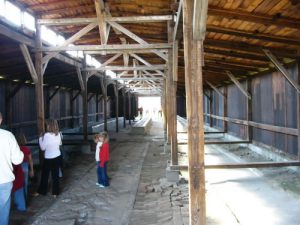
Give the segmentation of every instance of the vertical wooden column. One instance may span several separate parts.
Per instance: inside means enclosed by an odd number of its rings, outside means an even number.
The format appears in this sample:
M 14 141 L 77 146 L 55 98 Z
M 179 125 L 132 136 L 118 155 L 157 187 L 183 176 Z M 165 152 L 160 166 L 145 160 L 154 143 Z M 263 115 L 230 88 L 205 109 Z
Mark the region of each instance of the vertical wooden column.
M 298 92 L 297 95 L 297 119 L 298 135 L 298 160 L 300 160 L 300 95 Z M 300 84 L 300 60 L 297 60 L 298 72 L 297 76 L 298 84 Z
M 74 99 L 73 101 L 74 96 L 74 92 L 72 89 L 70 92 L 70 111 L 71 119 L 70 124 L 71 122 L 71 128 L 74 128 Z
M 251 99 L 247 98 L 247 115 L 246 115 L 248 123 L 249 125 L 249 121 L 252 121 L 252 97 Z M 252 142 L 253 134 L 253 130 L 252 126 L 249 126 L 248 124 L 247 129 L 247 140 Z M 250 79 L 249 78 L 246 82 L 247 87 L 245 88 L 247 88 L 247 92 L 252 96 L 252 90 L 251 86 L 252 80 Z M 298 95 L 299 97 L 299 94 Z
M 124 88 L 122 92 L 123 100 L 123 128 L 126 128 L 126 95 L 125 90 Z
M 175 50 L 171 49 L 168 52 L 168 72 L 167 79 L 169 91 L 169 122 L 170 126 L 171 148 L 171 159 L 172 165 L 178 165 L 178 160 L 177 139 L 177 117 L 176 94 L 177 84 L 175 80 L 174 79 L 174 66 L 178 67 L 176 66 L 178 65 L 173 65 L 173 64 L 175 60 L 173 59 L 174 55 L 174 51 Z M 169 21 L 168 24 L 168 40 L 169 44 L 173 44 L 173 34 L 174 30 L 173 23 Z M 173 47 L 174 49 L 174 44 Z
M 223 95 L 224 93 L 223 102 L 224 100 L 223 105 L 223 117 L 228 117 L 228 99 L 227 101 L 228 97 L 228 86 L 224 86 L 224 90 Z M 223 124 L 224 132 L 227 133 L 228 131 L 228 122 L 225 120 L 223 120 Z
M 104 77 L 102 81 L 103 89 L 103 93 L 104 103 L 103 107 L 105 108 L 103 108 L 104 114 L 104 131 L 108 131 L 107 126 L 107 89 L 106 80 L 106 76 L 104 73 Z
M 131 102 L 131 95 L 129 91 L 128 93 L 128 111 L 129 121 L 129 125 L 131 125 L 131 115 L 132 117 L 131 113 L 132 109 Z
M 210 115 L 209 120 L 210 127 L 213 127 L 213 116 L 212 118 L 213 112 L 213 92 L 211 88 L 209 92 L 210 93 L 209 106 L 209 111 Z
M 116 113 L 115 111 L 116 123 L 116 132 L 119 132 L 119 98 L 118 89 L 118 85 L 116 82 L 114 89 L 115 87 L 115 109 Z
M 189 169 L 189 195 L 190 225 L 206 225 L 205 180 L 204 153 L 204 141 L 203 106 L 203 90 L 202 73 L 203 51 L 203 41 L 193 40 L 193 12 L 194 0 L 185 0 L 183 8 L 183 23 L 184 45 L 185 75 L 186 98 L 188 127 L 188 147 Z
M 84 140 L 88 140 L 88 100 L 87 83 L 87 72 L 84 70 L 82 73 L 82 77 L 84 88 L 82 91 L 83 105 L 83 118 L 82 122 L 83 128 L 83 132 Z M 85 70 L 86 66 L 86 54 L 83 61 L 83 67 Z
M 163 94 L 161 98 L 161 103 L 162 113 L 164 125 L 165 136 L 166 135 L 167 129 L 167 108 L 166 103 L 167 105 L 166 98 L 166 82 L 164 82 L 163 90 Z M 165 137 L 166 139 L 166 136 Z
M 96 97 L 96 122 L 100 121 L 99 120 L 99 103 L 98 98 L 99 100 L 99 95 L 97 92 Z
M 44 123 L 45 125 L 44 104 L 44 99 L 43 78 L 43 66 L 42 62 L 43 54 L 41 51 L 36 51 L 35 56 L 35 67 L 37 78 L 35 82 L 35 92 L 36 102 L 37 122 L 37 131 L 38 135 L 39 135 L 45 132 L 45 128 Z M 35 44 L 37 49 L 38 49 L 42 48 L 41 31 L 41 26 L 37 24 L 36 23 L 36 27 Z M 44 158 L 43 153 L 40 149 L 39 154 L 40 165 L 41 164 L 42 164 Z

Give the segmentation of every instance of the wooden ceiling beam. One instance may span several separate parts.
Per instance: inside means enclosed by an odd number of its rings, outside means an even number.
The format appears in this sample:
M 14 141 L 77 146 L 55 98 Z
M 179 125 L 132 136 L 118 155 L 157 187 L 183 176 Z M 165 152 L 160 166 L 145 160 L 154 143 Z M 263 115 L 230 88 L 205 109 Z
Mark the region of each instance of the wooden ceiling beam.
M 271 42 L 281 43 L 291 45 L 300 46 L 300 40 L 293 38 L 281 36 L 270 35 L 268 34 L 258 33 L 258 31 L 251 32 L 233 29 L 222 27 L 212 25 L 208 25 L 207 28 L 207 32 L 211 32 L 218 33 L 226 34 L 241 37 L 245 37 L 245 38 L 261 40 Z
M 227 70 L 232 70 L 249 71 L 259 71 L 257 67 L 255 66 L 250 67 L 246 67 L 242 65 L 237 65 L 222 63 L 218 63 L 210 62 L 206 61 L 204 65 L 204 67 L 210 67 L 223 68 Z
M 102 45 L 107 44 L 107 31 L 108 31 L 107 27 L 105 11 L 105 8 L 103 0 L 94 0 L 96 12 L 97 18 L 97 22 L 99 29 L 100 40 Z
M 170 15 L 158 15 L 156 16 L 140 16 L 120 17 L 107 17 L 103 18 L 105 22 L 111 21 L 121 23 L 150 23 L 167 21 L 172 20 L 172 16 Z M 58 19 L 38 19 L 37 22 L 38 24 L 48 26 L 57 26 L 80 25 L 93 23 L 97 23 L 98 19 L 96 18 L 60 18 Z
M 265 62 L 269 62 L 267 58 L 261 55 L 256 55 L 249 53 L 239 53 L 235 51 L 229 50 L 225 50 L 215 49 L 207 47 L 204 48 L 205 55 L 208 54 L 212 54 L 225 56 L 237 58 L 244 59 L 260 61 Z
M 255 23 L 267 25 L 271 26 L 271 25 L 284 27 L 285 28 L 287 27 L 296 29 L 300 29 L 300 21 L 294 18 L 289 18 L 282 16 L 280 15 L 282 14 L 277 14 L 273 16 L 257 13 L 252 13 L 239 10 L 233 10 L 210 6 L 208 10 L 208 15 L 212 15 L 232 19 L 238 20 L 247 21 Z
M 204 42 L 204 46 L 218 47 L 221 48 L 233 50 L 237 51 L 241 51 L 254 54 L 260 55 L 264 55 L 262 49 L 268 49 L 278 56 L 280 57 L 295 58 L 300 57 L 300 50 L 292 50 L 284 48 L 264 47 L 266 46 L 259 45 L 249 44 L 245 42 L 237 42 L 220 40 L 208 39 L 207 38 Z

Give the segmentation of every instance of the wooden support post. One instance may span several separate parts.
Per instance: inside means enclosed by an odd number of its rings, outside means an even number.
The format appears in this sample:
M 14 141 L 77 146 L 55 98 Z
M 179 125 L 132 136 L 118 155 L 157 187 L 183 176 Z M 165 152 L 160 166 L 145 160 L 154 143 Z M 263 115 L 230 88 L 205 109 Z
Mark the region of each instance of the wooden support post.
M 36 52 L 35 55 L 35 69 L 37 77 L 37 79 L 35 83 L 35 93 L 36 101 L 37 121 L 37 131 L 38 135 L 39 135 L 45 132 L 45 125 L 44 127 L 45 122 L 44 103 L 44 99 L 43 78 L 43 68 L 42 59 L 43 55 L 42 52 Z M 36 24 L 36 29 L 35 42 L 36 48 L 41 48 L 42 46 L 41 33 L 41 29 L 40 25 Z M 44 157 L 43 153 L 40 149 L 39 154 L 40 165 L 41 163 L 42 165 Z
M 87 141 L 88 139 L 88 100 L 87 83 L 87 73 L 88 72 L 84 71 L 82 73 L 83 88 L 82 92 L 83 100 L 83 117 L 82 121 L 83 131 L 84 140 Z M 86 55 L 84 55 L 83 63 L 83 67 L 84 69 L 87 65 L 86 64 Z
M 247 113 L 246 111 L 247 115 L 246 114 L 247 123 L 249 124 L 249 121 L 252 121 L 252 100 L 253 99 L 249 98 L 247 100 Z M 249 125 L 248 125 L 247 128 L 247 140 L 251 142 L 252 142 L 253 131 L 253 127 Z M 248 79 L 246 84 L 247 86 L 247 91 L 251 96 L 252 92 L 251 83 L 252 83 L 251 81 L 253 80 L 249 79 Z M 298 95 L 299 97 L 299 94 Z
M 224 96 L 223 101 L 224 99 L 223 106 L 223 117 L 226 118 L 228 115 L 228 86 L 224 86 Z M 226 134 L 228 131 L 228 122 L 225 120 L 223 122 L 223 129 Z
M 209 92 L 210 92 L 210 93 L 209 108 L 210 106 L 209 113 L 210 114 L 209 121 L 210 127 L 213 127 L 213 116 L 212 118 L 213 112 L 213 92 L 211 88 Z
M 170 105 L 169 114 L 170 133 L 171 141 L 171 161 L 172 165 L 177 165 L 178 163 L 178 158 L 177 139 L 177 111 L 176 100 L 177 84 L 175 80 L 176 78 L 177 80 L 177 60 L 174 60 L 174 57 L 178 57 L 177 54 L 174 54 L 174 49 L 170 49 L 168 53 L 168 72 L 167 79 L 169 90 L 169 107 Z M 168 21 L 168 42 L 171 44 L 173 40 L 173 34 L 174 30 L 172 22 Z M 175 63 L 176 65 L 173 64 Z
M 183 23 L 184 45 L 185 75 L 186 98 L 188 126 L 188 147 L 189 169 L 189 193 L 190 225 L 206 225 L 206 212 L 205 189 L 205 179 L 204 156 L 204 135 L 203 112 L 203 93 L 202 70 L 203 48 L 203 42 L 201 41 L 193 40 L 193 12 L 194 0 L 185 0 L 183 8 Z
M 103 97 L 104 102 L 103 105 L 104 121 L 104 131 L 108 131 L 107 126 L 107 99 L 108 101 L 107 94 L 107 89 L 106 80 L 106 76 L 104 73 L 104 76 L 101 81 L 101 85 Z
M 167 133 L 166 134 L 167 130 L 167 108 L 166 93 L 166 82 L 164 82 L 163 90 L 163 94 L 161 99 L 163 118 L 164 125 L 165 137 L 165 141 L 167 137 L 166 135 Z
M 96 97 L 96 122 L 100 121 L 99 120 L 99 105 L 98 98 L 99 100 L 99 95 L 97 92 Z
M 71 119 L 71 128 L 74 128 L 74 102 L 73 100 L 74 96 L 74 92 L 75 91 L 71 90 L 70 95 L 70 113 L 72 118 Z
M 298 91 L 297 96 L 297 122 L 298 134 L 297 138 L 298 144 L 298 160 L 300 160 L 300 94 Z M 297 60 L 298 72 L 297 76 L 298 84 L 300 84 L 300 60 Z
M 119 132 L 119 102 L 118 87 L 118 83 L 116 83 L 114 87 L 115 101 L 115 109 L 116 125 L 116 132 Z
M 126 128 L 126 97 L 125 90 L 124 88 L 122 92 L 123 98 L 123 128 Z
M 129 125 L 131 125 L 131 115 L 132 117 L 131 113 L 132 109 L 131 102 L 131 95 L 129 91 L 128 93 L 128 111 L 129 121 Z

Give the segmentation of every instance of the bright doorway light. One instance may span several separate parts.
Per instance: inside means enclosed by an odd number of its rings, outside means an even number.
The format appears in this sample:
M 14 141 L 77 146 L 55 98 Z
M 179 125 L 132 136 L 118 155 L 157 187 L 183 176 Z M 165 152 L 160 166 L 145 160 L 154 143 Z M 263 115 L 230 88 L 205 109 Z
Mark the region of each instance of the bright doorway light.
M 160 119 L 162 115 L 161 102 L 161 98 L 159 97 L 139 97 L 138 100 L 139 116 L 142 117 L 150 117 L 153 119 Z

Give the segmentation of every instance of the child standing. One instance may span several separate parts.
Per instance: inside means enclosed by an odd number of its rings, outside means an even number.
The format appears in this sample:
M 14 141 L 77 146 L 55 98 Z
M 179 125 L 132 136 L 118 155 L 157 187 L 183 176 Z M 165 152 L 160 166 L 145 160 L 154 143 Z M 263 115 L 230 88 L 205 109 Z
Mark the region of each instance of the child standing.
M 96 134 L 94 137 L 94 141 L 96 144 L 95 158 L 97 167 L 96 173 L 97 171 L 97 181 L 96 185 L 99 186 L 100 186 L 101 182 L 100 165 L 100 149 L 102 145 L 101 137 L 100 134 Z
M 107 165 L 109 161 L 109 140 L 108 133 L 106 132 L 102 132 L 100 135 L 100 139 L 102 142 L 103 143 L 100 149 L 99 160 L 100 158 L 100 164 L 99 162 L 100 168 L 100 184 L 99 186 L 103 188 L 104 187 L 108 187 L 109 185 L 109 180 L 107 174 Z
M 17 141 L 19 145 L 20 149 L 23 153 L 24 155 L 24 159 L 21 165 L 23 171 L 24 177 L 24 182 L 25 200 L 28 196 L 28 190 L 29 182 L 28 184 L 29 176 L 32 177 L 34 176 L 33 162 L 31 152 L 29 148 L 25 146 L 27 143 L 27 141 L 25 136 L 23 133 L 19 133 L 17 136 Z

